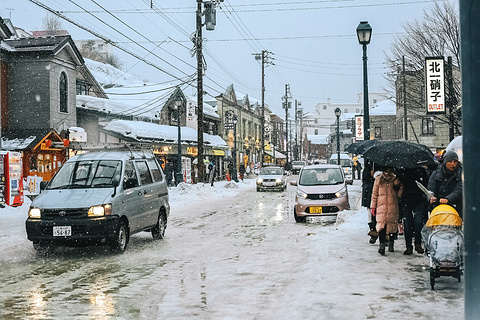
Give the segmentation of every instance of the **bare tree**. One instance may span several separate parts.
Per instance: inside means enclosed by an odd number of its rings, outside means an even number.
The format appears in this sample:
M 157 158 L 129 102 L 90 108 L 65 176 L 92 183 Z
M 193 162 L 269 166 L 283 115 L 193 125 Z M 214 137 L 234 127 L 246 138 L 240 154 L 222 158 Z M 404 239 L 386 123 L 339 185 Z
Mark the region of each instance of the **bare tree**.
M 123 64 L 122 63 L 119 57 L 113 54 L 107 54 L 104 60 L 105 63 L 111 65 L 116 68 L 119 69 L 121 69 Z
M 58 16 L 54 15 L 47 14 L 42 20 L 42 24 L 43 28 L 47 33 L 47 35 L 57 35 L 59 30 L 63 30 L 62 22 L 61 21 Z
M 453 92 L 446 92 L 446 99 L 452 99 L 457 105 L 460 101 L 461 92 L 460 73 L 460 42 L 459 15 L 458 11 L 451 2 L 445 0 L 442 4 L 436 3 L 423 12 L 423 17 L 414 21 L 403 23 L 404 34 L 395 37 L 390 49 L 390 54 L 386 55 L 387 65 L 390 70 L 386 77 L 390 86 L 385 90 L 390 93 L 394 100 L 403 103 L 404 98 L 400 88 L 404 88 L 402 82 L 406 82 L 405 99 L 410 115 L 416 115 L 421 116 L 425 115 L 425 75 L 424 71 L 425 57 L 443 56 L 447 57 L 451 56 L 453 61 L 453 75 L 454 88 Z M 458 133 L 461 124 L 461 117 L 460 110 L 454 106 L 454 124 Z M 448 115 L 438 115 L 434 117 L 439 121 L 449 123 Z M 402 59 L 405 58 L 405 73 L 403 73 Z

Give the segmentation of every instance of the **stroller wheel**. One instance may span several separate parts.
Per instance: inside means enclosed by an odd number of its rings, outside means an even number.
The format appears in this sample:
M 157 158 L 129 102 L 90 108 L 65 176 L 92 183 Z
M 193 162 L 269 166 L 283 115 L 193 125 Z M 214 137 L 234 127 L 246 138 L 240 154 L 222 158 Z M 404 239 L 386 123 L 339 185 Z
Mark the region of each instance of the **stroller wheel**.
M 431 266 L 430 271 L 430 281 L 431 289 L 434 290 L 435 282 L 435 271 Z

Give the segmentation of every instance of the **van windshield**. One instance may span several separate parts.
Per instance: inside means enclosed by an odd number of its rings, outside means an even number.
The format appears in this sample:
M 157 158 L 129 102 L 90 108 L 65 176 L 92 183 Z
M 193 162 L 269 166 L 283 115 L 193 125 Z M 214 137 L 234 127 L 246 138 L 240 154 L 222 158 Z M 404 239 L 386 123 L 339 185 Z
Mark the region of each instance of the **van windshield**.
M 351 167 L 352 165 L 351 160 L 349 159 L 340 159 L 340 166 L 345 167 Z M 335 158 L 336 159 L 331 159 L 329 160 L 329 164 L 337 164 L 337 159 Z
M 47 189 L 63 189 L 86 188 L 105 188 L 112 187 L 119 184 L 121 175 L 121 161 L 117 160 L 90 160 L 84 161 L 69 162 L 65 163 L 51 181 Z

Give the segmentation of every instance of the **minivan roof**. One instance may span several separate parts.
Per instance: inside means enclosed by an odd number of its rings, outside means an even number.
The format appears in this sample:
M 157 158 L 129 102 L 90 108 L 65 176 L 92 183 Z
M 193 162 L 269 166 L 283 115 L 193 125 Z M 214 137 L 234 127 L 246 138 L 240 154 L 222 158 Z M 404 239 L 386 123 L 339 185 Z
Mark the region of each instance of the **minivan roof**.
M 150 159 L 154 157 L 153 153 L 147 153 L 132 151 L 133 152 L 127 151 L 104 151 L 100 152 L 94 151 L 96 152 L 90 152 L 76 155 L 67 161 L 73 161 L 96 160 L 126 160 L 134 158 L 150 158 Z

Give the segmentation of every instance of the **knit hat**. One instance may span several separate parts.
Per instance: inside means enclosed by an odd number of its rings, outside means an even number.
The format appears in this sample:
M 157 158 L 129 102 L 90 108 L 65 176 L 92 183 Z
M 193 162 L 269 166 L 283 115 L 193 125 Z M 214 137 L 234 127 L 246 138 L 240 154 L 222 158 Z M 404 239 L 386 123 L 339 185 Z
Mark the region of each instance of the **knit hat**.
M 455 160 L 459 161 L 458 160 L 458 156 L 456 152 L 452 151 L 447 151 L 449 152 L 446 152 L 443 158 L 443 161 L 444 163 L 449 162 Z

